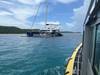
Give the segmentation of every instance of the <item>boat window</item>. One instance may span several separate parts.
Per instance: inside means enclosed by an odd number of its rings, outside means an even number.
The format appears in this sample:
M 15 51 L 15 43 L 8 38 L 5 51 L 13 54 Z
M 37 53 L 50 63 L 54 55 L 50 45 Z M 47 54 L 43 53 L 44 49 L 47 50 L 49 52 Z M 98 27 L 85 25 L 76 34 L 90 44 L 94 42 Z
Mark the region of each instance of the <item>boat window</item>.
M 95 75 L 100 75 L 100 24 L 98 27 L 97 25 L 97 30 L 96 35 L 97 33 L 96 37 L 96 41 L 95 52 L 95 59 L 94 63 Z

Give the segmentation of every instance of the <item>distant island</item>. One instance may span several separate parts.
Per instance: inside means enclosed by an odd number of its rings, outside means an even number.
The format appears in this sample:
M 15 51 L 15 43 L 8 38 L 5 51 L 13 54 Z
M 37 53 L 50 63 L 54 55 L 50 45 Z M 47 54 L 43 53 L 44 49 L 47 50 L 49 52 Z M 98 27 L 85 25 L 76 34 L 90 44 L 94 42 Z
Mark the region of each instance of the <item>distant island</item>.
M 22 29 L 17 27 L 11 26 L 0 26 L 0 34 L 23 34 L 29 32 L 27 31 L 39 32 L 41 30 L 39 29 Z M 66 31 L 62 31 L 62 33 L 81 33 L 79 32 L 74 32 Z

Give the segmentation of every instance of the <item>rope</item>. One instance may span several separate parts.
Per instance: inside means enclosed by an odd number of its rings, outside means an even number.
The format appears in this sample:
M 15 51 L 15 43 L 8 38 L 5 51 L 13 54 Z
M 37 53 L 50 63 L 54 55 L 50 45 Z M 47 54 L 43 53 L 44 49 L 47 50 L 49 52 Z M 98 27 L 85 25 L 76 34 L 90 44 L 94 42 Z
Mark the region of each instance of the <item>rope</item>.
M 39 7 L 38 7 L 33 20 L 31 27 L 32 28 L 35 23 L 37 16 L 41 5 L 40 3 Z M 45 22 L 45 26 L 47 24 L 47 20 L 48 10 L 48 1 L 46 0 L 46 6 L 45 15 L 46 13 Z
M 41 5 L 41 3 L 38 7 L 33 20 L 31 27 L 32 28 L 35 23 L 37 16 Z

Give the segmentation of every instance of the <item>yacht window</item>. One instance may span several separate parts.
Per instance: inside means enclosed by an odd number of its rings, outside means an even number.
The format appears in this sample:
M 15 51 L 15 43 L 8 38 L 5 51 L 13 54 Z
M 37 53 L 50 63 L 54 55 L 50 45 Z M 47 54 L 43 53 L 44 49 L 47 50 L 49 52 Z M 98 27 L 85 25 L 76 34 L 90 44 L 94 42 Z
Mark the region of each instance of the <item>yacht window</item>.
M 97 28 L 97 33 L 96 31 L 97 36 L 96 34 L 96 40 L 95 53 L 95 59 L 94 63 L 95 75 L 100 75 L 100 24 Z

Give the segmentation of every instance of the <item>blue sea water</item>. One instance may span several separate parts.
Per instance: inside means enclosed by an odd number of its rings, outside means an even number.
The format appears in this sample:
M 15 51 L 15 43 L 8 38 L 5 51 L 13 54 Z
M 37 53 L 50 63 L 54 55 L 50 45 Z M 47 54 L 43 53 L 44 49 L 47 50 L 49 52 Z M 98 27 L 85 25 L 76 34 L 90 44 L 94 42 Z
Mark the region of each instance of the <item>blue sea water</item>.
M 58 37 L 44 38 L 28 37 L 24 37 L 24 33 L 23 35 L 19 34 L 0 34 L 0 75 L 64 75 L 64 67 L 66 63 L 66 59 L 71 55 L 74 49 L 81 41 L 82 35 L 78 33 L 65 33 L 63 37 Z

